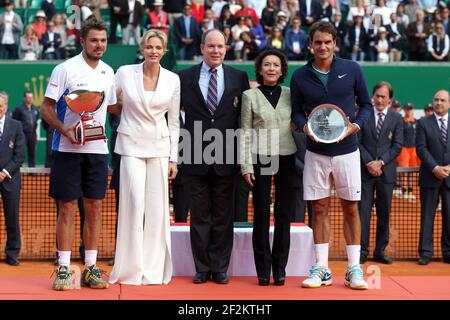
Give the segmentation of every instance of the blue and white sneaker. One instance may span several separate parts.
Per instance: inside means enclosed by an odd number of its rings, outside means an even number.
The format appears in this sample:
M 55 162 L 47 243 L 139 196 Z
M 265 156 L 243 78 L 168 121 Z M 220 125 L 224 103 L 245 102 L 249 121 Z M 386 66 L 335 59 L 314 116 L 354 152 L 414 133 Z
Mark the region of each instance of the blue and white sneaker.
M 318 288 L 322 286 L 323 285 L 327 286 L 332 285 L 332 275 L 330 270 L 326 267 L 315 265 L 314 265 L 310 271 L 310 273 L 309 277 L 302 282 L 302 287 L 307 288 Z
M 347 270 L 345 277 L 345 286 L 346 286 L 353 289 L 360 290 L 367 290 L 368 286 L 366 282 L 363 277 L 363 271 L 360 265 L 354 265 L 350 267 Z

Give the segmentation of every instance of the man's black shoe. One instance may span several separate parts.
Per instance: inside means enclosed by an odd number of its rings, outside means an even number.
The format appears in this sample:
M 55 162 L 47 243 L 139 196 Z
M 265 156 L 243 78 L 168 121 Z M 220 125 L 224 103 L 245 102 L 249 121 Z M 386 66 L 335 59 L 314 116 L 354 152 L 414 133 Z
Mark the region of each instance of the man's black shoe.
M 269 278 L 258 278 L 258 285 L 263 286 L 267 286 L 271 283 L 270 282 Z
M 421 265 L 428 265 L 430 262 L 431 260 L 432 259 L 423 257 L 419 259 L 418 264 Z
M 450 257 L 444 257 L 443 260 L 444 263 L 450 264 Z
M 18 260 L 15 258 L 7 257 L 6 259 L 6 263 L 9 265 L 14 266 L 18 266 L 20 264 L 19 260 Z
M 229 281 L 227 274 L 224 272 L 219 272 L 217 273 L 213 273 L 212 275 L 212 279 L 215 283 L 220 284 L 227 284 Z
M 285 283 L 285 277 L 283 276 L 279 277 L 274 277 L 274 285 L 279 286 L 283 286 Z
M 198 284 L 204 283 L 208 281 L 210 278 L 210 273 L 206 272 L 199 272 L 195 274 L 193 278 L 193 283 Z
M 389 258 L 385 256 L 375 256 L 374 259 L 374 261 L 385 264 L 391 264 L 393 263 L 392 259 Z
M 360 264 L 365 264 L 363 263 L 367 262 L 367 256 L 362 256 L 361 254 L 360 259 Z

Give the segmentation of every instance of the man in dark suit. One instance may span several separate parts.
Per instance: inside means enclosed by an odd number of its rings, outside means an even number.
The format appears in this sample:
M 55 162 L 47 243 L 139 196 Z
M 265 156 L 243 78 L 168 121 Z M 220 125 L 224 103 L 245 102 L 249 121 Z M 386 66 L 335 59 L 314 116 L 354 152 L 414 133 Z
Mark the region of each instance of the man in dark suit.
M 299 2 L 300 10 L 300 14 L 301 22 L 303 26 L 310 26 L 319 19 L 319 17 L 322 11 L 321 5 L 319 0 L 300 0 Z
M 193 283 L 204 283 L 212 276 L 216 283 L 224 284 L 228 283 L 227 271 L 231 254 L 233 239 L 233 191 L 237 165 L 236 156 L 237 147 L 236 138 L 226 137 L 226 131 L 238 129 L 242 92 L 249 88 L 248 78 L 246 73 L 224 65 L 223 60 L 226 52 L 224 35 L 220 30 L 212 29 L 204 33 L 201 42 L 201 50 L 204 57 L 203 63 L 184 70 L 180 72 L 181 90 L 181 104 L 186 111 L 185 126 L 191 137 L 184 147 L 190 149 L 189 156 L 183 158 L 185 174 L 189 175 L 191 224 L 190 233 L 192 250 L 197 274 L 193 278 Z M 205 133 L 213 138 L 203 138 Z
M 139 0 L 131 0 L 125 1 L 126 9 L 126 13 L 121 21 L 122 33 L 122 44 L 126 45 L 130 44 L 130 38 L 134 38 L 134 44 L 140 45 L 141 35 L 141 23 L 144 17 L 144 9 Z
M 385 26 L 388 33 L 388 38 L 391 45 L 390 60 L 393 61 L 401 61 L 402 56 L 402 52 L 406 47 L 406 39 L 407 41 L 406 32 L 406 28 L 402 23 L 398 23 L 398 19 L 397 15 L 394 11 L 390 16 L 391 22 Z
M 55 59 L 57 60 L 61 59 L 61 51 L 60 46 L 62 42 L 62 39 L 60 34 L 54 31 L 55 24 L 52 20 L 47 23 L 47 31 L 43 34 L 41 39 L 41 43 L 43 47 L 42 54 L 42 59 L 46 59 L 51 60 Z
M 448 112 L 449 104 L 449 92 L 446 90 L 439 90 L 435 95 L 433 101 L 434 114 L 424 118 L 421 118 L 418 122 L 416 138 L 416 149 L 421 162 L 419 177 L 421 208 L 421 224 L 419 245 L 420 265 L 427 265 L 430 261 L 433 255 L 433 234 L 434 220 L 439 199 L 441 196 L 442 206 L 442 249 L 443 259 L 445 263 L 450 263 L 450 154 L 450 138 L 448 130 L 449 120 Z
M 184 7 L 183 16 L 176 19 L 174 23 L 174 29 L 175 37 L 179 50 L 179 60 L 192 60 L 196 52 L 196 38 L 198 34 L 199 27 L 192 15 L 192 10 L 191 5 L 187 4 Z
M 21 123 L 23 131 L 25 137 L 25 141 L 27 150 L 28 160 L 28 167 L 35 167 L 35 155 L 37 140 L 37 121 L 39 117 L 39 111 L 37 107 L 33 103 L 33 94 L 28 91 L 24 93 L 23 105 L 16 107 L 13 113 L 13 118 Z
M 353 18 L 353 24 L 348 30 L 348 34 L 349 50 L 352 60 L 357 61 L 364 61 L 364 57 L 367 50 L 368 36 L 366 31 L 362 23 L 362 16 L 355 14 Z
M 190 198 L 189 193 L 189 187 L 188 183 L 187 178 L 184 172 L 183 165 L 179 163 L 178 168 L 178 172 L 176 178 L 172 182 L 173 208 L 174 206 L 174 218 L 175 222 L 187 222 L 188 213 L 189 209 Z M 185 113 L 183 109 L 180 112 L 180 128 L 185 130 Z M 181 134 L 179 142 L 181 146 L 183 142 L 183 137 Z M 180 150 L 179 158 L 183 158 L 182 150 Z
M 128 5 L 126 0 L 108 0 L 108 6 L 110 10 L 110 32 L 109 37 L 111 38 L 108 40 L 112 43 L 117 43 L 116 34 L 118 24 L 122 25 L 126 25 L 127 21 L 128 13 L 127 9 Z
M 425 14 L 422 9 L 416 9 L 416 21 L 409 23 L 406 30 L 406 34 L 409 40 L 409 61 L 424 61 L 427 49 L 426 40 L 430 32 L 430 25 L 424 21 Z
M 361 232 L 361 253 L 360 260 L 361 264 L 366 263 L 369 252 L 370 232 L 370 223 L 373 203 L 375 202 L 377 219 L 376 238 L 376 243 L 374 251 L 374 261 L 390 265 L 393 261 L 384 254 L 389 241 L 389 223 L 393 191 L 396 180 L 396 157 L 400 154 L 403 143 L 403 121 L 401 115 L 389 109 L 393 96 L 392 86 L 386 82 L 380 82 L 374 86 L 372 100 L 375 107 L 370 115 L 368 122 L 358 134 L 358 141 L 361 158 L 361 165 L 362 191 L 360 204 Z M 376 193 L 376 198 L 374 201 L 374 193 Z
M 18 257 L 21 245 L 20 235 L 19 214 L 20 192 L 21 183 L 20 168 L 24 160 L 24 136 L 20 122 L 17 121 L 6 115 L 7 111 L 7 100 L 4 95 L 0 95 L 0 192 L 3 204 L 7 234 L 7 240 L 5 248 L 6 258 L 6 263 L 13 266 L 19 265 Z

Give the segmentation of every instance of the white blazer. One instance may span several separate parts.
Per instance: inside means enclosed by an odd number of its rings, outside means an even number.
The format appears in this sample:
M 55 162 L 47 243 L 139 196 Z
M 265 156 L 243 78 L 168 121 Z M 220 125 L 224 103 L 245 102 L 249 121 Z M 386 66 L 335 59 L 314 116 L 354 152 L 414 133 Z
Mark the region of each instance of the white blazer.
M 119 68 L 115 76 L 115 82 L 117 95 L 122 97 L 122 110 L 120 124 L 117 130 L 118 134 L 114 151 L 121 155 L 143 158 L 158 157 L 170 157 L 170 161 L 177 161 L 179 136 L 180 82 L 178 75 L 161 67 L 156 89 L 151 101 L 146 101 L 144 96 L 143 73 L 143 64 L 127 65 Z M 168 122 L 165 116 L 168 111 Z

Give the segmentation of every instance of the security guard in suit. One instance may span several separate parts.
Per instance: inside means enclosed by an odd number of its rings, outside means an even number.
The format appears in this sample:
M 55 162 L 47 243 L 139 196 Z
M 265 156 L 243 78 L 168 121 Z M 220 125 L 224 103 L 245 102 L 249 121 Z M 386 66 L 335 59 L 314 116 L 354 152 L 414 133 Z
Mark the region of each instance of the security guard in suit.
M 20 237 L 19 214 L 20 192 L 21 184 L 20 167 L 24 160 L 24 146 L 25 140 L 21 124 L 7 115 L 7 97 L 0 94 L 0 193 L 3 204 L 7 234 L 7 240 L 5 249 L 6 257 L 6 263 L 13 266 L 19 265 L 18 257 L 21 245 Z

